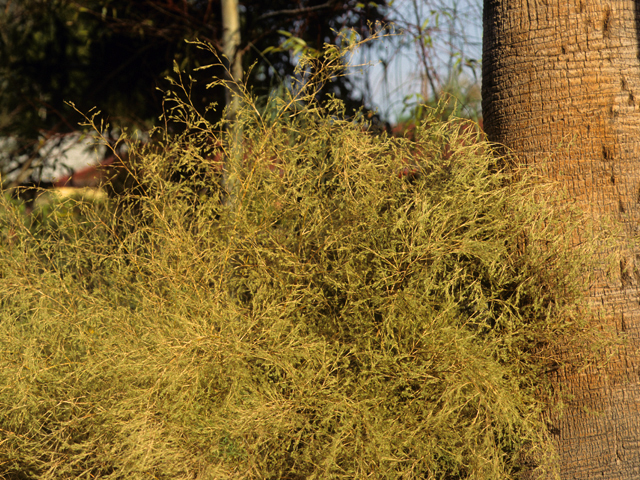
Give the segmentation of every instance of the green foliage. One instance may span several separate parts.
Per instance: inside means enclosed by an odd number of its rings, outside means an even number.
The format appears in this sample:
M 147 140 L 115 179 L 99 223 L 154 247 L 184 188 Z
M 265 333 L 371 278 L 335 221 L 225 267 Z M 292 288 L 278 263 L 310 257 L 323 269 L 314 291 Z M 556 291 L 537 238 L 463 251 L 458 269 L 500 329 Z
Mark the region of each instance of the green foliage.
M 553 451 L 542 417 L 545 368 L 550 367 L 558 340 L 581 329 L 574 306 L 580 298 L 581 252 L 567 249 L 574 218 L 544 203 L 551 191 L 534 185 L 525 172 L 504 172 L 490 149 L 472 129 L 461 129 L 459 122 L 440 123 L 437 111 L 416 128 L 413 141 L 369 135 L 362 117 L 346 118 L 341 101 L 317 102 L 317 86 L 342 72 L 332 49 L 325 56 L 307 58 L 301 70 L 312 83 L 295 84 L 286 96 L 271 99 L 264 115 L 245 88 L 237 123 L 227 130 L 211 124 L 192 106 L 170 96 L 167 118 L 187 123 L 183 133 L 164 132 L 160 145 L 131 145 L 131 169 L 137 183 L 129 195 L 106 203 L 80 204 L 81 221 L 54 205 L 41 229 L 26 228 L 19 212 L 5 201 L 0 219 L 0 386 L 0 474 L 7 478 L 190 478 L 515 479 L 529 460 L 549 469 Z M 221 172 L 219 158 L 228 159 Z
M 83 113 L 96 106 L 119 129 L 127 127 L 147 130 L 156 124 L 162 112 L 162 97 L 157 87 L 167 87 L 164 79 L 175 63 L 191 71 L 208 62 L 208 57 L 186 40 L 204 39 L 221 51 L 222 25 L 219 1 L 182 1 L 149 0 L 133 2 L 126 0 L 23 0 L 0 2 L 0 141 L 0 174 L 3 187 L 8 187 L 8 175 L 17 173 L 25 165 L 30 177 L 21 179 L 18 183 L 39 182 L 43 163 L 51 167 L 52 159 L 40 156 L 44 140 L 61 140 L 60 134 L 76 131 L 81 117 L 65 103 L 72 100 Z M 243 57 L 246 67 L 256 62 L 248 81 L 265 95 L 281 78 L 291 75 L 295 66 L 290 49 L 293 45 L 263 53 L 267 48 L 283 43 L 285 33 L 311 48 L 321 49 L 324 42 L 335 40 L 334 28 L 357 27 L 382 16 L 375 4 L 359 11 L 344 1 L 307 9 L 290 0 L 274 0 L 268 3 L 255 0 L 244 0 L 243 4 L 241 30 Z M 222 76 L 222 68 L 215 66 L 215 70 L 193 75 L 202 80 L 194 85 L 190 99 L 202 109 L 212 103 L 224 104 L 225 89 L 206 89 L 206 79 L 213 75 Z M 331 93 L 340 93 L 346 102 L 353 97 L 351 84 L 345 78 L 331 85 Z M 216 120 L 218 112 L 210 112 L 210 120 Z M 351 105 L 361 105 L 356 98 Z

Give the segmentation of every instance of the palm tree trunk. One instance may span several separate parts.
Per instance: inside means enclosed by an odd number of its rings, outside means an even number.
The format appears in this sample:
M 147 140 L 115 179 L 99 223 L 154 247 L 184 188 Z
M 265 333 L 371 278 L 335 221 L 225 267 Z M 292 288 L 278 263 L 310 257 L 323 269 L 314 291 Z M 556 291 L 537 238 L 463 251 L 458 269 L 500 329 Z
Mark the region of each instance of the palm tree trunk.
M 605 219 L 612 218 L 623 226 L 623 234 L 614 242 L 620 270 L 613 276 L 604 276 L 604 265 L 588 288 L 592 303 L 602 307 L 602 323 L 628 338 L 624 350 L 605 366 L 594 367 L 584 372 L 561 369 L 553 380 L 572 396 L 568 409 L 554 421 L 560 460 L 561 477 L 568 479 L 640 479 L 640 249 L 637 245 L 640 223 L 640 51 L 638 37 L 640 4 L 633 0 L 484 0 L 483 101 L 484 125 L 490 140 L 503 144 L 517 154 L 522 162 L 533 165 L 566 188 L 569 198 L 604 226 Z M 602 260 L 609 254 L 603 246 L 600 253 Z

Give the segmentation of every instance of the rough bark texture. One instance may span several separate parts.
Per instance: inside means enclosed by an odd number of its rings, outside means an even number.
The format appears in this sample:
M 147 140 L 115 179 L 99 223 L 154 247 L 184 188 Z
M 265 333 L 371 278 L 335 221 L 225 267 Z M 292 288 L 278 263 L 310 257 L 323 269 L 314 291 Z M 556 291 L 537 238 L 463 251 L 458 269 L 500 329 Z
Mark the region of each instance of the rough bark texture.
M 579 373 L 564 369 L 553 380 L 565 386 L 574 397 L 563 417 L 554 419 L 563 479 L 639 479 L 640 475 L 640 302 L 639 282 L 640 250 L 637 246 L 640 222 L 640 67 L 638 5 L 635 1 L 571 0 L 484 0 L 483 102 L 484 125 L 490 140 L 506 145 L 528 164 L 533 164 L 566 187 L 571 201 L 575 201 L 597 219 L 613 217 L 624 224 L 624 235 L 618 242 L 620 268 L 614 278 L 604 279 L 602 275 L 590 288 L 590 295 L 595 303 L 603 306 L 602 322 L 613 325 L 620 334 L 629 337 L 624 352 L 610 364 Z

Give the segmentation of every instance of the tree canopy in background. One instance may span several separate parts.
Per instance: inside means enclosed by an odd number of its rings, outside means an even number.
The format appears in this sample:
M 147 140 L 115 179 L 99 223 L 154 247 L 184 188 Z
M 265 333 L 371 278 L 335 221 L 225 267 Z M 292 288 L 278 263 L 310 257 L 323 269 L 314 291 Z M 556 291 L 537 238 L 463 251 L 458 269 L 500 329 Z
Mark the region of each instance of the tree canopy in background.
M 191 99 L 202 108 L 215 102 L 221 107 L 211 114 L 220 116 L 225 94 L 222 89 L 207 89 L 207 78 L 224 75 L 223 71 L 194 71 L 198 66 L 211 64 L 211 55 L 184 41 L 199 39 L 210 43 L 221 51 L 222 23 L 219 0 L 146 0 L 135 2 L 120 0 L 0 0 L 0 137 L 4 138 L 0 169 L 4 178 L 21 170 L 25 173 L 20 180 L 37 181 L 40 175 L 38 151 L 43 140 L 62 139 L 64 134 L 78 130 L 79 115 L 64 102 L 72 101 L 82 113 L 95 108 L 114 126 L 148 129 L 156 123 L 162 111 L 162 90 L 168 87 L 165 77 L 171 73 L 174 63 L 200 81 L 194 84 Z M 285 49 L 266 49 L 281 45 L 287 32 L 305 42 L 311 48 L 320 49 L 325 42 L 335 42 L 337 31 L 351 27 L 364 37 L 369 35 L 369 22 L 384 19 L 381 7 L 385 1 L 376 0 L 365 5 L 353 0 L 303 1 L 274 0 L 266 4 L 257 0 L 246 0 L 240 5 L 244 70 L 255 64 L 247 80 L 257 95 L 266 95 L 295 70 L 292 55 Z M 361 104 L 347 76 L 330 85 L 330 90 L 354 107 Z
M 165 77 L 172 75 L 174 62 L 196 80 L 190 98 L 200 110 L 214 103 L 219 107 L 209 112 L 210 122 L 221 116 L 226 94 L 222 87 L 206 88 L 212 76 L 223 77 L 223 69 L 196 70 L 200 66 L 213 64 L 210 52 L 201 50 L 188 41 L 203 40 L 222 53 L 221 0 L 0 0 L 0 173 L 3 187 L 39 183 L 45 167 L 55 167 L 56 158 L 45 154 L 43 147 L 63 143 L 68 133 L 78 131 L 81 114 L 96 108 L 112 127 L 148 130 L 157 123 L 162 112 L 163 92 L 171 86 Z M 298 46 L 320 50 L 325 42 L 336 43 L 338 31 L 350 27 L 365 39 L 371 35 L 371 26 L 391 23 L 399 35 L 387 37 L 382 41 L 367 43 L 357 62 L 378 64 L 357 77 L 340 77 L 322 90 L 340 97 L 350 111 L 361 106 L 381 105 L 381 119 L 393 122 L 417 119 L 424 114 L 422 104 L 435 105 L 451 96 L 456 99 L 448 110 L 475 119 L 480 115 L 476 34 L 473 27 L 480 19 L 478 0 L 409 0 L 360 2 L 356 0 L 276 0 L 266 3 L 253 0 L 240 1 L 242 60 L 247 82 L 255 95 L 268 96 L 293 74 Z M 70 101 L 77 105 L 77 112 L 64 103 Z

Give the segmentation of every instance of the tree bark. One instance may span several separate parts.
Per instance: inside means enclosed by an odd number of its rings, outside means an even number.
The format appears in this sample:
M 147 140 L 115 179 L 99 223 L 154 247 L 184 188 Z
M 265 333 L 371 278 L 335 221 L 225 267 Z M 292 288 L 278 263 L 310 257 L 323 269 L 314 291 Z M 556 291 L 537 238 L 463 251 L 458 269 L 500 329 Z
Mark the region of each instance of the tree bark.
M 238 0 L 222 0 L 223 42 L 223 54 L 228 62 L 226 97 L 226 118 L 229 122 L 228 127 L 231 140 L 230 149 L 225 160 L 225 165 L 223 177 L 223 184 L 227 192 L 226 203 L 235 207 L 238 187 L 237 180 L 233 180 L 234 173 L 239 171 L 242 160 L 242 151 L 241 144 L 242 134 L 241 129 L 236 119 L 240 105 L 240 91 L 239 86 L 243 79 L 242 59 L 240 48 L 240 22 Z
M 238 107 L 238 98 L 232 94 L 237 92 L 234 83 L 238 83 L 242 82 L 243 73 L 242 66 L 240 46 L 240 23 L 238 5 L 238 0 L 222 0 L 223 44 L 223 55 L 228 59 L 231 84 L 227 91 L 227 105 L 229 108 L 229 116 L 234 117 Z
M 553 380 L 572 396 L 567 409 L 553 420 L 560 461 L 560 474 L 563 479 L 640 479 L 640 270 L 640 249 L 637 245 L 640 222 L 640 93 L 639 2 L 632 0 L 484 0 L 483 105 L 484 126 L 490 140 L 504 145 L 515 153 L 522 162 L 533 165 L 566 188 L 569 197 L 599 222 L 611 217 L 623 226 L 623 234 L 614 241 L 620 267 L 615 276 L 604 277 L 603 268 L 589 288 L 590 299 L 601 308 L 601 321 L 629 341 L 611 363 L 594 367 L 582 373 L 562 368 Z M 608 253 L 603 245 L 600 253 L 603 259 Z

